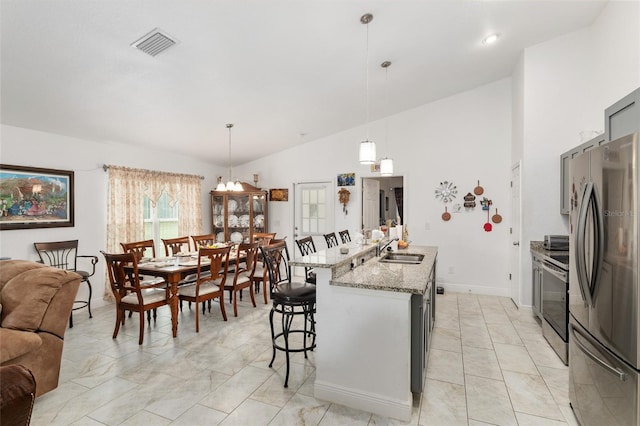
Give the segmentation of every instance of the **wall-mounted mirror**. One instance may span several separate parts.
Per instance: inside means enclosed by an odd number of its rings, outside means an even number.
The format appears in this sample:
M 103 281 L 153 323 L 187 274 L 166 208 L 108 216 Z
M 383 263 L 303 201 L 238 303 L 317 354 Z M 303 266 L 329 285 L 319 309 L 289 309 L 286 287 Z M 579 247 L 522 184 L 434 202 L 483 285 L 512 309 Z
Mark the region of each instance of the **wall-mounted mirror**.
M 362 179 L 362 229 L 376 229 L 382 225 L 386 225 L 390 220 L 392 224 L 396 224 L 399 217 L 402 224 L 404 221 L 404 201 L 403 176 L 391 177 L 367 177 Z

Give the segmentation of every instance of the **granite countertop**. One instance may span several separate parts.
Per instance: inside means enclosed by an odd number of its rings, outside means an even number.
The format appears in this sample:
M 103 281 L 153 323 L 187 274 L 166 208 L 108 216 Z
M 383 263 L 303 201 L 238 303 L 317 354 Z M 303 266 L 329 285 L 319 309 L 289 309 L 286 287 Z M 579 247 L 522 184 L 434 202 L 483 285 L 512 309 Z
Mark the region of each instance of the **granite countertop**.
M 333 278 L 330 284 L 339 286 L 410 293 L 423 295 L 427 291 L 429 275 L 437 257 L 438 248 L 433 246 L 410 246 L 409 248 L 398 250 L 397 253 L 420 254 L 426 255 L 420 264 L 399 264 L 378 262 L 379 258 L 375 257 L 345 274 Z
M 293 259 L 288 263 L 292 266 L 320 268 L 337 268 L 345 264 L 350 265 L 352 259 L 359 259 L 363 258 L 367 259 L 375 255 L 376 244 L 360 244 L 351 242 L 345 245 L 350 249 L 347 254 L 340 253 L 340 249 L 343 245 L 323 250 L 320 250 L 314 253 Z

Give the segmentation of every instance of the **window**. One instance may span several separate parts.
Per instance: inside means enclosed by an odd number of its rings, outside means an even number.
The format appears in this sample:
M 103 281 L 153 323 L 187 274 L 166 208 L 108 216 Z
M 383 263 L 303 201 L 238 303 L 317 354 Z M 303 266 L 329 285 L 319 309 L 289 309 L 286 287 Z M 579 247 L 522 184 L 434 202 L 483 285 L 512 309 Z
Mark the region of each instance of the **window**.
M 315 234 L 323 234 L 327 232 L 327 210 L 326 189 L 323 187 L 318 188 L 302 189 L 301 193 L 302 199 L 302 206 L 301 204 L 302 212 L 301 222 L 302 224 L 302 232 L 304 235 Z
M 151 201 L 148 197 L 144 196 L 144 239 L 153 239 L 156 246 L 156 254 L 159 255 L 164 252 L 164 246 L 161 239 L 166 238 L 175 238 L 179 236 L 178 224 L 179 210 L 179 202 L 175 203 L 172 208 L 169 204 L 169 198 L 166 192 L 163 192 L 157 202 L 155 207 L 153 207 Z

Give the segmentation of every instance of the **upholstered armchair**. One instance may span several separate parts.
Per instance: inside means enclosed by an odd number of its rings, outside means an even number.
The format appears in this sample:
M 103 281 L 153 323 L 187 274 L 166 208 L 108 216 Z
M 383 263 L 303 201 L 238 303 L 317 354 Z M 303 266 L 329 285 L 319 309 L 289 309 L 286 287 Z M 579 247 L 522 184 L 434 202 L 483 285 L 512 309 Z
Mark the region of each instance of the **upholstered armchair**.
M 25 260 L 2 260 L 0 266 L 0 366 L 19 364 L 29 368 L 36 380 L 36 396 L 40 396 L 58 386 L 65 330 L 82 277 L 77 273 Z

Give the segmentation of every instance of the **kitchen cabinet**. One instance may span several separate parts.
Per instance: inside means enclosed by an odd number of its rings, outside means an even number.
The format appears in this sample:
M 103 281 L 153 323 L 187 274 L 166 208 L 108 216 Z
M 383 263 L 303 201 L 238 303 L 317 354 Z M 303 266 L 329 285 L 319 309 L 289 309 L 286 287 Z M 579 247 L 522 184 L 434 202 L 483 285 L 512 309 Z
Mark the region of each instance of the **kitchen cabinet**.
M 605 134 L 601 134 L 564 153 L 560 157 L 560 175 L 561 179 L 560 192 L 560 214 L 570 214 L 571 202 L 571 190 L 569 180 L 569 161 L 579 155 L 603 144 L 607 142 Z
M 609 107 L 605 111 L 605 134 L 607 142 L 611 141 L 634 132 L 640 131 L 640 87 Z
M 532 309 L 535 315 L 541 320 L 543 319 L 542 314 L 542 285 L 543 275 L 542 262 L 542 258 L 535 253 L 532 253 L 532 278 L 533 298 Z
M 211 191 L 212 232 L 216 235 L 216 241 L 220 242 L 247 243 L 253 240 L 253 235 L 257 232 L 267 232 L 268 222 L 268 213 L 267 192 L 246 183 L 242 183 L 244 191 Z

